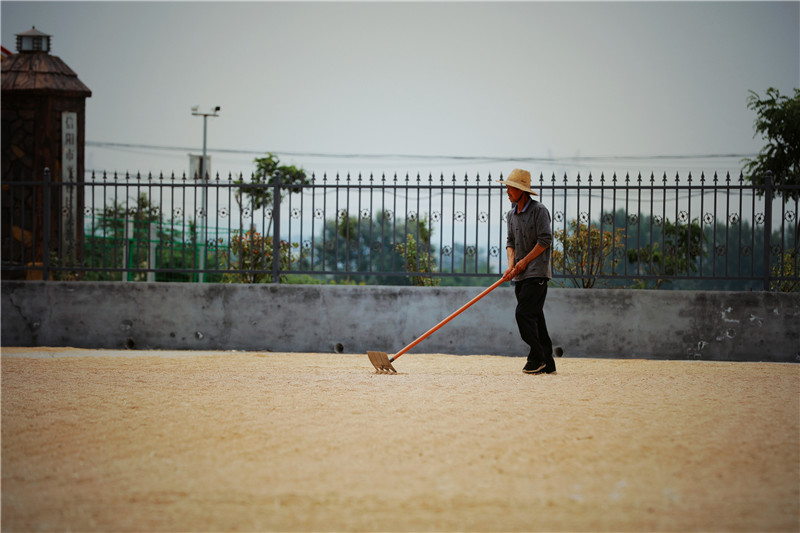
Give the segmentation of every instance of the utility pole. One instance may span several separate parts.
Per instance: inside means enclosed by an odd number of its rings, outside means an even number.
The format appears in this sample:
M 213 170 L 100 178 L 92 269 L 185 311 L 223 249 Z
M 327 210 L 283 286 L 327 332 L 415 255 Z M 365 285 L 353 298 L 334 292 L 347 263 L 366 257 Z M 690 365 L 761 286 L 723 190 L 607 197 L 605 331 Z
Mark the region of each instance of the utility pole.
M 205 220 L 201 227 L 202 244 L 200 245 L 201 251 L 199 266 L 199 282 L 203 284 L 207 250 L 207 229 L 209 218 L 208 214 L 207 191 L 208 185 L 206 177 L 207 169 L 205 169 L 207 138 L 207 117 L 217 117 L 221 109 L 219 105 L 209 112 L 199 112 L 199 106 L 192 106 L 192 116 L 203 116 L 203 143 L 202 154 L 200 162 L 200 176 L 202 191 L 202 207 Z

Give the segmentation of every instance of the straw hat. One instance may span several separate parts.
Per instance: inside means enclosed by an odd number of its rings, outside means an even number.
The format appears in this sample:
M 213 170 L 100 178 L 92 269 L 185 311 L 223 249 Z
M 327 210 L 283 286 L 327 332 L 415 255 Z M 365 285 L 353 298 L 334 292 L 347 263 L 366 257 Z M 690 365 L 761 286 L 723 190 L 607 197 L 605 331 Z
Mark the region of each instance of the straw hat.
M 532 194 L 538 196 L 530 187 L 531 180 L 531 176 L 528 171 L 514 168 L 505 180 L 498 180 L 498 183 L 514 187 Z

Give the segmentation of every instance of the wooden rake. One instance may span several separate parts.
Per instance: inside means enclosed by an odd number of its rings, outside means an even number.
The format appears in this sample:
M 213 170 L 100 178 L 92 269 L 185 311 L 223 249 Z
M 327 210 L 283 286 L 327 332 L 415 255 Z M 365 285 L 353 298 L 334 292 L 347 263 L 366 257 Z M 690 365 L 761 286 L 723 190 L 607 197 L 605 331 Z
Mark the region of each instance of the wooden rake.
M 396 374 L 397 372 L 392 364 L 395 360 L 413 348 L 478 301 L 505 281 L 505 278 L 501 278 L 472 299 L 432 328 L 409 344 L 390 358 L 386 352 L 370 351 L 366 352 L 370 361 L 376 369 L 376 373 L 383 374 Z

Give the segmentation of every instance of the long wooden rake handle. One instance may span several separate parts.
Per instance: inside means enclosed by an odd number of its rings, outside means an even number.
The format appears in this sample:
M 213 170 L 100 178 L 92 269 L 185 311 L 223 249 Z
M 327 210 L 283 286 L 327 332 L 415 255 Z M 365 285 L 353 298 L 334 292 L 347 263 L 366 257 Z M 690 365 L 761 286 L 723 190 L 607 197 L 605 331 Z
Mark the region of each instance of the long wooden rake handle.
M 405 347 L 392 357 L 389 360 L 389 364 L 404 354 L 438 330 L 493 290 L 505 281 L 505 279 L 501 278 L 494 283 L 461 307 L 418 338 Z

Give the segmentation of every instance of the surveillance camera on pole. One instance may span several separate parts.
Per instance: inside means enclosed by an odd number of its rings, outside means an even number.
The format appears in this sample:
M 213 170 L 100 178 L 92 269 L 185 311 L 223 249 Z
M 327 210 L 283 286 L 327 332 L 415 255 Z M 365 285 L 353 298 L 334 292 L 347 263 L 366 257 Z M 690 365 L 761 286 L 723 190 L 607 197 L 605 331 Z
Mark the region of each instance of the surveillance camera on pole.
M 192 106 L 191 111 L 192 111 L 192 115 L 196 116 L 200 116 L 207 117 L 212 116 L 216 117 L 221 109 L 221 106 L 216 106 L 210 111 L 204 112 L 200 110 L 200 106 L 196 105 L 197 106 Z

